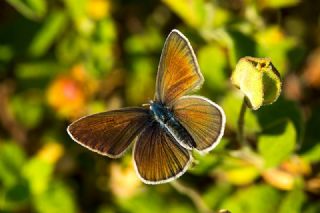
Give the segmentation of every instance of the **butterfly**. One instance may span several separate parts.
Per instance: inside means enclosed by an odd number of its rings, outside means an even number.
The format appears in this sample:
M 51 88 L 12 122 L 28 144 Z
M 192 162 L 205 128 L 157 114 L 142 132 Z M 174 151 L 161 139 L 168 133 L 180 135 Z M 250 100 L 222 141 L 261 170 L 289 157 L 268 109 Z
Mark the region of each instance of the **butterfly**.
M 207 98 L 193 95 L 185 96 L 187 94 L 199 88 L 204 82 L 195 54 L 187 38 L 179 31 L 175 29 L 170 32 L 165 42 L 160 59 L 156 81 L 155 99 L 140 107 L 130 107 L 94 114 L 80 118 L 68 126 L 67 131 L 74 141 L 94 152 L 113 158 L 117 158 L 123 155 L 134 142 L 133 155 L 134 167 L 141 180 L 147 184 L 155 184 L 166 183 L 179 177 L 186 172 L 192 161 L 191 151 L 194 149 L 201 153 L 209 152 L 218 144 L 223 135 L 225 126 L 225 113 L 221 107 Z

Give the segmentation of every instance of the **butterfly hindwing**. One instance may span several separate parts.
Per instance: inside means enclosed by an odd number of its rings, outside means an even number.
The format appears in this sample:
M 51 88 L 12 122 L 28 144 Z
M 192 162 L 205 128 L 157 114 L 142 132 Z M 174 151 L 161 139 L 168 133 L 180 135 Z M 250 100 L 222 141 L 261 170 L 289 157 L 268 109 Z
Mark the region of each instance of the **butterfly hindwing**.
M 134 161 L 136 170 L 139 176 L 145 183 L 152 184 L 164 183 L 176 178 L 180 176 L 187 170 L 188 166 L 191 161 L 191 156 L 188 151 L 181 146 L 159 123 L 154 122 L 146 128 L 138 138 L 134 148 Z
M 173 105 L 173 112 L 176 118 L 188 132 L 194 140 L 196 147 L 195 147 L 198 151 L 207 152 L 213 149 L 219 142 L 222 136 L 224 131 L 225 121 L 225 114 L 221 107 L 206 98 L 198 96 L 184 96 L 176 101 Z
M 67 130 L 72 139 L 89 149 L 98 153 L 104 155 L 114 158 L 121 156 L 137 136 L 145 127 L 149 121 L 149 114 L 147 109 L 136 107 L 129 107 L 122 109 L 99 113 L 83 117 L 69 125 Z
M 198 87 L 200 87 L 203 82 L 203 77 L 200 72 L 197 60 L 195 56 L 192 48 L 189 42 L 185 36 L 177 30 L 173 30 L 167 38 L 163 48 L 158 69 L 156 84 L 156 100 L 166 104 L 170 106 L 172 102 L 187 93 Z
M 172 30 L 165 42 L 159 64 L 156 82 L 155 100 L 150 102 L 149 108 L 137 107 L 130 107 L 91 115 L 83 117 L 69 125 L 67 130 L 72 139 L 81 145 L 97 153 L 114 158 L 120 157 L 130 146 L 136 140 L 133 151 L 134 166 L 138 175 L 144 183 L 153 184 L 166 183 L 184 174 L 192 161 L 190 150 L 195 149 L 201 152 L 207 152 L 214 148 L 219 142 L 224 132 L 225 120 L 225 115 L 223 111 L 218 105 L 203 97 L 197 96 L 184 96 L 188 93 L 200 87 L 204 81 L 191 45 L 185 36 L 177 30 Z

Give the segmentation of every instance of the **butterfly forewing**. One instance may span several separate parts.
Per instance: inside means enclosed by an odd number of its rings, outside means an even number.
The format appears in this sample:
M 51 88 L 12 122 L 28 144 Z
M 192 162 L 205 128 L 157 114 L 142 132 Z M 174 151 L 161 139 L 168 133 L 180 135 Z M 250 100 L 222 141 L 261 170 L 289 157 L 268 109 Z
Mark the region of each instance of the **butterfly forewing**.
M 127 108 L 95 114 L 81 118 L 71 124 L 68 128 L 68 133 L 75 141 L 91 150 L 99 153 L 100 154 L 115 158 L 120 157 L 136 137 L 145 127 L 149 121 L 149 114 L 147 109 L 137 107 L 135 108 Z
M 186 37 L 177 30 L 173 30 L 167 38 L 162 52 L 158 69 L 156 84 L 155 100 L 150 102 L 149 109 L 139 107 L 125 108 L 96 114 L 84 117 L 72 123 L 68 128 L 68 132 L 72 139 L 91 150 L 103 155 L 115 158 L 121 156 L 136 138 L 133 154 L 135 168 L 142 181 L 149 184 L 156 184 L 168 182 L 182 175 L 187 169 L 192 160 L 190 150 L 194 148 L 201 152 L 209 151 L 217 145 L 223 134 L 225 123 L 225 116 L 223 110 L 216 104 L 205 98 L 197 96 L 183 96 L 199 87 L 203 82 L 203 77 L 200 72 L 198 64 L 192 48 Z
M 172 102 L 187 93 L 196 88 L 201 86 L 203 79 L 202 75 L 200 72 L 198 64 L 195 56 L 191 46 L 189 42 L 186 37 L 176 30 L 173 30 L 169 35 L 166 41 L 162 52 L 158 69 L 156 85 L 156 100 L 166 104 L 170 106 Z
M 173 108 L 173 112 L 176 118 L 186 129 L 195 141 L 197 150 L 205 152 L 209 151 L 215 147 L 219 142 L 222 136 L 224 131 L 225 121 L 225 115 L 223 111 L 219 106 L 208 99 L 198 96 L 186 96 L 179 99 L 174 103 Z
M 134 157 L 135 167 L 141 179 L 146 183 L 151 184 L 155 184 L 167 182 L 182 175 L 187 169 L 188 165 L 191 161 L 191 156 L 188 151 L 181 146 L 166 130 L 161 127 L 159 123 L 154 122 L 147 127 L 139 137 L 135 145 L 134 152 Z

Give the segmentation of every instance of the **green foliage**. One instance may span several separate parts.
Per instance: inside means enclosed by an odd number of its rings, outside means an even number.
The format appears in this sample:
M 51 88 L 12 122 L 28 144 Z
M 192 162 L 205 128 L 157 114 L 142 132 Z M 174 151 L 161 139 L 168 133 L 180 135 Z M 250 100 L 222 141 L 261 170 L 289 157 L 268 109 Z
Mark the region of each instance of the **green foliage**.
M 59 34 L 63 32 L 67 20 L 65 16 L 67 16 L 62 12 L 57 12 L 54 12 L 48 16 L 45 22 L 41 28 L 34 37 L 29 47 L 30 55 L 38 57 L 41 56 L 46 53 L 54 41 L 59 35 Z
M 230 197 L 227 198 L 223 204 L 222 203 L 223 208 L 228 209 L 232 212 L 243 213 L 254 213 L 259 212 L 261 213 L 276 212 L 279 201 L 281 197 L 279 192 L 273 188 L 269 186 L 263 185 L 257 185 L 259 184 L 246 188 L 240 189 Z
M 223 51 L 223 49 L 216 44 L 210 44 L 212 45 L 207 45 L 198 50 L 198 54 L 199 64 L 201 68 L 201 70 L 206 80 L 205 86 L 207 86 L 211 90 L 217 92 L 222 92 L 226 90 L 227 84 L 227 80 L 228 82 L 226 71 L 227 63 L 226 56 Z M 218 59 L 220 60 L 215 60 Z
M 231 92 L 225 96 L 224 99 L 221 104 L 224 110 L 226 115 L 227 123 L 226 125 L 235 130 L 236 130 L 237 126 L 237 121 L 240 111 L 242 100 L 242 98 L 240 94 L 233 92 Z M 260 131 L 261 129 L 260 125 L 257 119 L 257 118 L 252 112 L 248 111 L 245 116 L 246 124 L 244 128 L 244 131 L 250 134 L 256 133 Z
M 58 181 L 54 181 L 49 185 L 47 190 L 43 193 L 40 195 L 35 196 L 34 200 L 35 206 L 35 210 L 40 213 L 47 213 L 66 212 L 70 213 L 77 212 L 76 207 L 74 201 L 73 194 L 70 192 L 69 187 L 62 183 Z
M 31 19 L 37 19 L 42 18 L 45 14 L 47 9 L 47 5 L 45 0 L 7 0 L 8 4 L 9 3 L 22 14 L 26 17 L 30 18 Z
M 207 208 L 213 212 L 226 208 L 233 213 L 294 212 L 320 213 L 319 196 L 319 164 L 320 160 L 319 55 L 319 27 L 315 22 L 320 4 L 316 1 L 282 0 L 244 1 L 165 0 L 161 2 L 153 1 L 67 0 L 1 0 L 0 55 L 0 212 L 35 212 L 44 213 L 67 212 L 97 212 L 101 213 L 124 212 L 199 212 Z M 142 184 L 135 174 L 130 153 L 118 160 L 97 156 L 72 141 L 67 134 L 66 127 L 72 121 L 84 115 L 121 107 L 139 105 L 153 99 L 156 73 L 161 52 L 166 36 L 172 28 L 178 29 L 188 37 L 198 59 L 200 68 L 205 78 L 204 87 L 196 93 L 206 96 L 222 106 L 226 114 L 226 128 L 224 137 L 214 150 L 205 155 L 193 152 L 194 162 L 188 172 L 179 179 L 181 185 L 188 186 L 186 191 L 180 190 L 172 184 L 149 186 Z M 242 69 L 235 82 L 245 95 L 254 94 L 251 104 L 255 110 L 248 109 L 245 114 L 244 137 L 247 144 L 244 148 L 237 137 L 239 116 L 243 96 L 232 84 L 230 80 L 239 60 L 246 56 L 263 59 L 271 66 L 262 66 L 261 61 L 245 65 L 251 69 Z M 281 81 L 274 68 L 280 73 Z
M 295 148 L 296 140 L 296 135 L 294 127 L 292 123 L 287 121 L 285 125 L 278 125 L 273 128 L 278 129 L 283 129 L 283 131 L 279 134 L 275 134 L 267 135 L 269 134 L 264 134 L 259 137 L 258 148 L 258 150 L 265 162 L 265 167 L 267 168 L 271 167 L 275 167 L 288 158 L 293 152 Z
M 284 213 L 288 212 L 297 213 L 301 212 L 302 208 L 302 206 L 305 200 L 305 196 L 304 192 L 300 189 L 295 189 L 290 192 L 289 191 L 285 197 L 284 197 L 281 205 L 279 211 L 280 213 Z
M 19 176 L 16 175 L 19 173 L 23 166 L 24 162 L 26 159 L 25 153 L 19 147 L 12 143 L 8 142 L 5 143 L 1 144 L 0 149 L 0 172 L 1 182 L 4 186 L 8 186 L 9 187 L 15 184 L 19 181 Z

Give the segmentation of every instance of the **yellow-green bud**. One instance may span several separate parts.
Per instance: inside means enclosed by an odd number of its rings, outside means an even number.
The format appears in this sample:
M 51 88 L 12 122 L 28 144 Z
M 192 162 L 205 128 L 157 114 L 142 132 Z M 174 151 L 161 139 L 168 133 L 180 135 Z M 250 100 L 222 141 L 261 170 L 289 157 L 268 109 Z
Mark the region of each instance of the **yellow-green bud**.
M 276 69 L 271 62 L 270 58 L 257 58 L 246 56 L 248 57 L 241 58 L 237 64 L 235 69 L 231 77 L 231 82 L 245 94 L 247 106 L 255 110 L 256 110 L 263 105 L 270 104 L 276 101 L 279 96 L 281 92 L 281 81 L 279 72 Z

